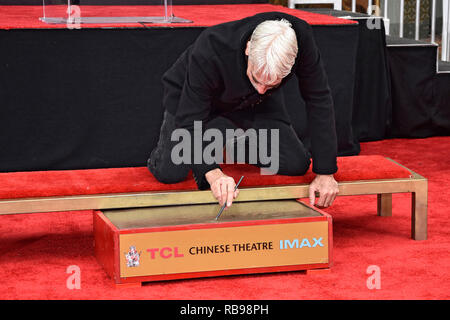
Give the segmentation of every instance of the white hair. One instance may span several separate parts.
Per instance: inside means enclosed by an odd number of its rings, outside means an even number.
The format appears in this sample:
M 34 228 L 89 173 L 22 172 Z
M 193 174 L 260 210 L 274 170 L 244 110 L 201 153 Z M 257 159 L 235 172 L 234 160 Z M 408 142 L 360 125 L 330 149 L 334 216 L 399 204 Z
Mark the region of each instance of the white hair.
M 254 67 L 254 71 L 260 74 L 270 82 L 274 82 L 279 78 L 283 78 L 289 74 L 294 63 L 298 52 L 297 37 L 289 21 L 285 19 L 279 20 L 268 20 L 261 23 L 254 30 L 250 39 L 249 48 L 249 59 Z

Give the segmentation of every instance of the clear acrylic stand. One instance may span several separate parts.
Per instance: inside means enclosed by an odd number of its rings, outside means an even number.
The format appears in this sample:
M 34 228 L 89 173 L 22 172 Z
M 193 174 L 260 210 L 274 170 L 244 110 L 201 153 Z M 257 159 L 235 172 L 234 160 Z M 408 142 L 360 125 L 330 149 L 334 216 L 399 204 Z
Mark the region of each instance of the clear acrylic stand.
M 172 8 L 172 0 L 148 0 L 148 5 L 142 6 L 137 6 L 142 16 L 122 16 L 120 13 L 120 7 L 112 5 L 108 5 L 102 6 L 92 5 L 93 1 L 89 0 L 43 0 L 43 16 L 39 19 L 44 22 L 50 24 L 111 24 L 118 23 L 122 24 L 131 23 L 191 23 L 192 21 L 174 16 Z

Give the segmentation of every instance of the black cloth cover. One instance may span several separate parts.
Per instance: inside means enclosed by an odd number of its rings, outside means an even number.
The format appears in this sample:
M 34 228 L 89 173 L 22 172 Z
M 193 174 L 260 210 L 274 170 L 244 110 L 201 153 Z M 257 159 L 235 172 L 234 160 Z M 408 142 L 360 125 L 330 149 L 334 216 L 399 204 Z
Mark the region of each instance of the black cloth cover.
M 388 48 L 388 56 L 392 89 L 392 123 L 388 131 L 388 137 L 421 138 L 432 136 L 437 134 L 436 128 L 433 125 L 433 118 L 435 99 L 433 92 L 433 85 L 436 74 L 436 67 L 437 47 L 431 46 L 392 46 Z
M 0 62 L 0 151 L 0 171 L 45 170 L 145 166 L 151 151 L 156 145 L 163 114 L 161 77 L 187 47 L 193 43 L 203 28 L 144 28 L 140 29 L 87 29 L 75 30 L 53 29 L 31 30 L 0 30 Z M 335 106 L 339 154 L 357 154 L 359 147 L 352 134 L 351 123 L 357 32 L 357 26 L 314 26 L 313 30 L 327 72 Z

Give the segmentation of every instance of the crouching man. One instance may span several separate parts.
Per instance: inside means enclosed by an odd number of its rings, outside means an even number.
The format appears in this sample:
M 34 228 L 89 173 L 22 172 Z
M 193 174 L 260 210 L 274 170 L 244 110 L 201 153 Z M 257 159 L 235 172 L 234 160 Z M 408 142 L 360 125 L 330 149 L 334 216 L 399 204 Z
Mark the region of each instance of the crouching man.
M 327 207 L 332 204 L 338 192 L 338 186 L 333 176 L 337 171 L 337 144 L 333 104 L 328 82 L 317 47 L 314 41 L 311 27 L 304 20 L 279 12 L 267 12 L 205 29 L 195 41 L 163 76 L 164 93 L 163 102 L 165 110 L 158 143 L 148 159 L 148 168 L 159 181 L 166 183 L 175 183 L 184 180 L 191 169 L 199 189 L 210 189 L 220 204 L 230 206 L 240 191 L 234 191 L 236 181 L 222 172 L 219 161 L 205 161 L 202 156 L 205 145 L 195 147 L 195 140 L 191 145 L 192 151 L 185 162 L 174 161 L 172 152 L 178 141 L 172 136 L 175 130 L 189 132 L 192 137 L 203 134 L 197 130 L 216 129 L 225 136 L 229 129 L 255 130 L 257 142 L 253 144 L 247 135 L 242 136 L 246 147 L 245 161 L 280 175 L 305 175 L 312 161 L 312 169 L 316 176 L 309 188 L 310 201 L 314 206 L 316 193 L 320 194 L 317 206 Z M 297 135 L 285 106 L 286 82 L 295 75 L 298 80 L 298 89 L 306 104 L 307 128 L 312 148 L 307 148 Z M 263 146 L 267 150 L 276 150 L 277 162 L 276 169 L 261 158 Z M 277 141 L 262 137 L 260 133 L 276 130 L 278 136 Z M 232 144 L 237 144 L 240 137 L 234 137 Z M 253 162 L 249 161 L 253 153 L 257 155 Z

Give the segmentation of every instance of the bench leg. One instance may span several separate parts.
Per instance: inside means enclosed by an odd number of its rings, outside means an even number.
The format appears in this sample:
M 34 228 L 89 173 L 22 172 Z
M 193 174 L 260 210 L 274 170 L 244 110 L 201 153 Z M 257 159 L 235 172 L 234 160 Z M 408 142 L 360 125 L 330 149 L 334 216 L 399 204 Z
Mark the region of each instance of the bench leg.
M 378 216 L 381 216 L 388 217 L 392 216 L 392 194 L 378 194 L 377 197 L 377 212 Z
M 412 194 L 411 208 L 412 220 L 411 233 L 411 237 L 415 240 L 427 240 L 427 220 L 428 198 L 428 188 L 427 181 L 422 181 L 424 182 L 417 183 L 415 190 Z

